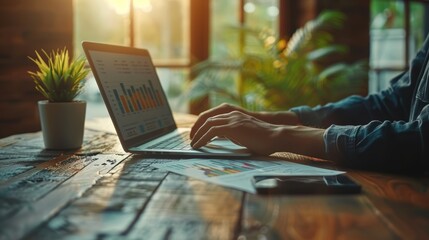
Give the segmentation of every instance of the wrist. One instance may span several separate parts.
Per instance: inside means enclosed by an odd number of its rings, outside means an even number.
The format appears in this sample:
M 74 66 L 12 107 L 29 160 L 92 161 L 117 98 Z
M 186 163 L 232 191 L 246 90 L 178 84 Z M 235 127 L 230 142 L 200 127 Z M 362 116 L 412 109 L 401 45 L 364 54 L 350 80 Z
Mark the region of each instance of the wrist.
M 301 123 L 296 113 L 290 111 L 286 111 L 282 112 L 278 111 L 280 112 L 255 112 L 254 111 L 253 116 L 261 120 L 272 124 L 285 125 L 301 125 Z
M 324 136 L 325 129 L 314 128 L 310 127 L 302 126 L 280 126 L 275 130 L 273 140 L 274 138 L 275 148 L 274 146 L 276 152 L 290 152 L 302 155 L 325 159 L 326 155 L 325 150 Z

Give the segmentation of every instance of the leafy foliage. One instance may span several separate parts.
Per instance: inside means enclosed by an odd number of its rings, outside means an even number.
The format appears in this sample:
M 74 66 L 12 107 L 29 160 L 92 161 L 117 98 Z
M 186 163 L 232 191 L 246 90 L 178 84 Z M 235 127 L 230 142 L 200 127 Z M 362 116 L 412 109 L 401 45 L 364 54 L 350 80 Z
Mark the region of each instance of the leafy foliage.
M 300 29 L 297 30 L 289 40 L 279 39 L 270 31 L 258 31 L 242 28 L 245 33 L 257 39 L 258 49 L 246 52 L 241 57 L 218 60 L 208 60 L 198 64 L 192 68 L 191 75 L 196 76 L 189 89 L 189 96 L 193 101 L 203 96 L 208 95 L 217 102 L 212 103 L 227 102 L 237 104 L 252 110 L 280 110 L 299 105 L 308 105 L 312 106 L 340 99 L 348 95 L 361 91 L 363 80 L 367 79 L 366 63 L 360 62 L 349 64 L 340 62 L 327 65 L 325 59 L 336 54 L 343 54 L 347 52 L 347 48 L 341 45 L 333 44 L 333 37 L 330 31 L 341 27 L 345 18 L 342 13 L 331 11 L 326 11 Z
M 83 88 L 84 84 L 84 80 L 90 70 L 85 67 L 85 58 L 79 58 L 71 61 L 68 51 L 66 48 L 59 50 L 54 50 L 48 54 L 44 49 L 42 51 L 46 60 L 36 51 L 35 51 L 37 58 L 28 57 L 38 66 L 38 71 L 34 72 L 28 72 L 33 79 L 36 86 L 35 88 L 45 97 L 51 102 L 69 102 L 74 100 L 77 95 L 79 95 Z

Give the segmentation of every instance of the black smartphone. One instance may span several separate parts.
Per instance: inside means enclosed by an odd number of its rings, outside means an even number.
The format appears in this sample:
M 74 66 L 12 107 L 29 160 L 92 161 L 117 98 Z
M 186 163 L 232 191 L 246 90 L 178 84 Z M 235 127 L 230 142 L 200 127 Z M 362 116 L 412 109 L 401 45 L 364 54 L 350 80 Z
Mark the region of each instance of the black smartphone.
M 253 185 L 259 194 L 355 194 L 361 192 L 361 186 L 344 174 L 328 176 L 254 176 L 252 180 Z

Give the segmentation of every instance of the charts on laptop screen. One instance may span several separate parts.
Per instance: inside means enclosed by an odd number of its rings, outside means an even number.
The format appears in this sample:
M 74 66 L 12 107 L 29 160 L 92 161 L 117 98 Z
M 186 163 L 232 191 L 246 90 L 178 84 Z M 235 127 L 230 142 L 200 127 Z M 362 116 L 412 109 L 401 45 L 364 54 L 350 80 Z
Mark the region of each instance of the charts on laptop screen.
M 112 111 L 115 116 L 119 128 L 125 140 L 127 140 L 169 126 L 174 125 L 174 121 L 172 117 L 171 112 L 156 73 L 149 56 L 119 54 L 96 51 L 90 51 L 91 57 L 95 68 L 99 77 L 99 82 L 104 90 Z

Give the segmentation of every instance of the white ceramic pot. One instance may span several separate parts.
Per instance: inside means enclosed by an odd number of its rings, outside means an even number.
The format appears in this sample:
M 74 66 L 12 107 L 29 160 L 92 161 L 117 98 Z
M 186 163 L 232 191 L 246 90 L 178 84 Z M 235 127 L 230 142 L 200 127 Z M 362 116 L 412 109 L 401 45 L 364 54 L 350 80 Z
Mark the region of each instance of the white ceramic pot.
M 82 101 L 66 102 L 50 102 L 46 100 L 38 102 L 41 125 L 45 147 L 45 148 L 50 149 L 64 150 L 69 149 L 77 149 L 81 147 L 83 141 L 84 129 L 86 106 L 86 102 Z

